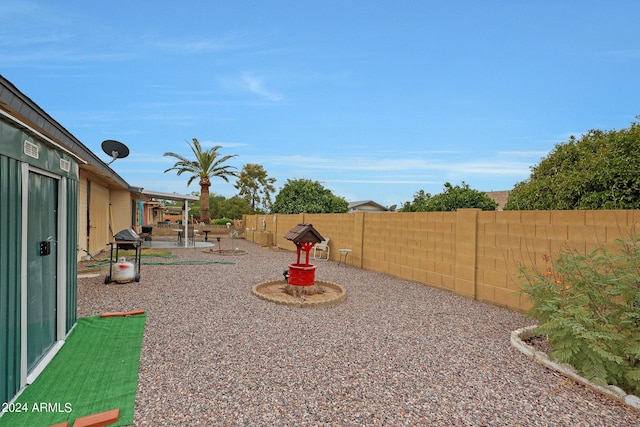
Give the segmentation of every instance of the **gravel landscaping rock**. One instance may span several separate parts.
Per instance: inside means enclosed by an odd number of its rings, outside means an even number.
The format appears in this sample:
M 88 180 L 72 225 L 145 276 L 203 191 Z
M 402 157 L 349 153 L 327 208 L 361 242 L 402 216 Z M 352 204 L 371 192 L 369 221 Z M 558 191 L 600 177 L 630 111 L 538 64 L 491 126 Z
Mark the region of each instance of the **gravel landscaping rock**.
M 294 258 L 294 252 L 270 250 L 242 240 L 225 241 L 249 254 L 236 257 L 208 254 L 198 249 L 175 249 L 178 260 L 232 261 L 236 264 L 184 265 L 142 265 L 140 283 L 103 285 L 104 275 L 79 279 L 78 302 L 80 317 L 115 311 L 147 310 L 147 322 L 143 341 L 135 415 L 135 426 L 325 426 L 410 426 L 640 426 L 640 413 L 547 369 L 510 347 L 510 331 L 533 323 L 520 314 L 415 283 L 327 261 L 317 261 L 316 279 L 339 284 L 347 289 L 347 301 L 325 309 L 303 309 L 270 303 L 253 295 L 250 288 L 260 282 L 282 279 L 282 272 Z

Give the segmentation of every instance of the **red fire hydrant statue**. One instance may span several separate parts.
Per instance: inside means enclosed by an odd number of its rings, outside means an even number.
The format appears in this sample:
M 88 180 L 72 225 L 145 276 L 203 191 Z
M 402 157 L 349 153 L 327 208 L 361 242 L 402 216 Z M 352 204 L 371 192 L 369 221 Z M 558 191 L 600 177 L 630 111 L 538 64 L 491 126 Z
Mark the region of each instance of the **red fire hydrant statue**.
M 324 240 L 317 230 L 310 224 L 298 224 L 283 237 L 295 243 L 297 250 L 297 262 L 293 264 L 289 264 L 289 270 L 288 281 L 286 291 L 294 295 L 307 294 L 314 294 L 317 290 L 315 283 L 315 272 L 316 266 L 309 264 L 309 260 L 310 252 L 314 245 Z M 301 251 L 304 250 L 306 259 L 301 263 Z

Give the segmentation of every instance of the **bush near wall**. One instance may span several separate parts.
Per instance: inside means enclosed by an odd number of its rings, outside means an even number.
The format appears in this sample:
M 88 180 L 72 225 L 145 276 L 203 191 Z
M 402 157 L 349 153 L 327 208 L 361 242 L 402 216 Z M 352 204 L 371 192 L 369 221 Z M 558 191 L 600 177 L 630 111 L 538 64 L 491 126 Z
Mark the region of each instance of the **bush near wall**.
M 615 252 L 602 247 L 585 254 L 572 250 L 563 250 L 557 258 L 542 255 L 546 265 L 543 269 L 522 268 L 523 288 L 533 304 L 527 315 L 538 320 L 539 324 L 535 332 L 542 336 L 547 336 L 552 346 L 551 357 L 560 362 L 570 364 L 591 381 L 602 386 L 613 384 L 632 394 L 640 395 L 640 270 L 640 245 L 637 239 L 619 240 Z

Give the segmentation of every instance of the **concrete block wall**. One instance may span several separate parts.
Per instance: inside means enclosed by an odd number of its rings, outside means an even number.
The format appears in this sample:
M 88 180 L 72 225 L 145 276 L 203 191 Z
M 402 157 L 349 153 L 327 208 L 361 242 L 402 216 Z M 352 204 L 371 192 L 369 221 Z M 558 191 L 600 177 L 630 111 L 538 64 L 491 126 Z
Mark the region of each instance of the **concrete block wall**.
M 330 256 L 331 260 L 339 260 L 339 254 L 338 249 L 342 248 L 353 250 L 348 256 L 349 263 L 360 268 L 362 261 L 362 238 L 361 236 L 363 213 L 348 214 L 304 214 L 304 223 L 310 223 L 325 238 L 329 238 Z M 284 234 L 290 229 L 283 229 Z
M 455 286 L 453 271 L 455 238 L 453 216 L 439 213 L 409 213 L 365 214 L 362 221 L 363 249 L 363 268 L 386 273 L 408 280 L 431 284 L 433 286 L 453 290 Z
M 296 250 L 295 245 L 283 238 L 283 235 L 296 225 L 302 220 L 302 214 L 298 215 L 273 215 L 261 214 L 259 215 L 244 215 L 242 223 L 244 227 L 245 239 L 262 245 L 268 242 L 273 245 L 279 246 L 289 250 Z M 268 238 L 264 234 L 271 234 Z
M 587 253 L 599 247 L 615 249 L 616 239 L 632 237 L 637 229 L 639 211 L 602 211 L 520 211 L 498 212 L 479 212 L 478 217 L 477 277 L 476 284 L 477 293 L 476 299 L 493 303 L 524 311 L 530 307 L 530 303 L 519 292 L 522 279 L 518 276 L 521 264 L 530 267 L 546 268 L 545 254 L 555 258 L 561 250 L 575 250 L 581 253 Z
M 299 214 L 297 215 L 276 215 L 266 216 L 267 230 L 272 231 L 274 235 L 274 245 L 290 250 L 295 251 L 296 249 L 296 245 L 283 237 L 286 233 L 297 225 L 305 222 L 304 218 L 305 214 Z M 275 222 L 273 219 L 275 216 Z
M 544 255 L 556 256 L 561 249 L 574 249 L 584 253 L 601 246 L 613 248 L 617 239 L 630 237 L 639 231 L 640 211 L 510 211 L 486 212 L 475 209 L 462 209 L 456 212 L 391 213 L 311 214 L 285 215 L 256 215 L 244 217 L 244 226 L 273 233 L 274 244 L 293 251 L 296 247 L 282 236 L 299 223 L 311 223 L 325 237 L 330 237 L 331 260 L 339 260 L 338 248 L 352 249 L 348 263 L 356 267 L 389 274 L 401 278 L 448 290 L 463 296 L 525 312 L 531 305 L 521 293 L 519 271 L 521 266 L 545 268 Z

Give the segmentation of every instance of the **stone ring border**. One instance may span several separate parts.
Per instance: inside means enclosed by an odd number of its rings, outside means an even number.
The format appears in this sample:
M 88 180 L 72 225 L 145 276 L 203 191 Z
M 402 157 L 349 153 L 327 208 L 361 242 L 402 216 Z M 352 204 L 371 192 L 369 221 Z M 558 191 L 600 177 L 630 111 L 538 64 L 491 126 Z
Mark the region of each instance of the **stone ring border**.
M 262 282 L 252 286 L 252 293 L 259 298 L 271 302 L 282 305 L 304 308 L 324 308 L 333 306 L 344 302 L 346 298 L 346 289 L 342 286 L 335 283 L 316 280 L 315 283 L 319 286 L 331 288 L 338 291 L 338 296 L 330 299 L 319 301 L 287 301 L 260 293 L 260 288 L 276 284 L 287 284 L 282 280 L 273 280 L 271 281 Z
M 214 250 L 208 249 L 210 250 L 204 250 L 201 252 L 208 254 L 218 255 L 223 256 L 236 256 L 247 255 L 249 251 L 243 250 L 224 249 L 222 250 Z
M 568 364 L 560 363 L 551 360 L 547 354 L 537 350 L 532 346 L 525 343 L 524 340 L 536 336 L 534 331 L 537 326 L 527 326 L 511 332 L 511 345 L 519 351 L 539 363 L 546 367 L 580 383 L 600 393 L 616 400 L 630 407 L 640 410 L 640 398 L 632 394 L 628 394 L 618 387 L 613 385 L 601 386 L 594 383 L 578 374 L 574 367 Z

